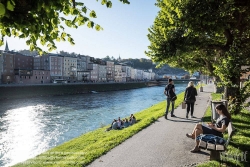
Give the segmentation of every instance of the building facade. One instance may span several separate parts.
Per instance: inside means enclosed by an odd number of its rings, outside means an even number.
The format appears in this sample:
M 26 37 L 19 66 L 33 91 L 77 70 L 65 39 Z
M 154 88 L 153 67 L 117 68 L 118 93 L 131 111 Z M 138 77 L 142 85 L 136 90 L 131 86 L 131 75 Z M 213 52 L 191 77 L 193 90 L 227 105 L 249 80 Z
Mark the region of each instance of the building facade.
M 50 71 L 42 70 L 19 70 L 19 74 L 17 75 L 15 75 L 15 83 L 28 84 L 38 84 L 49 83 L 51 82 L 50 75 Z
M 77 58 L 77 81 L 82 81 L 86 80 L 86 78 L 85 74 L 87 71 L 87 56 L 82 55 L 78 55 Z
M 99 79 L 99 65 L 94 63 L 92 63 L 93 69 L 93 71 L 92 69 L 90 73 L 91 77 L 91 82 L 97 82 Z
M 106 82 L 107 81 L 106 72 L 107 74 L 106 65 L 99 65 L 98 68 L 99 68 L 98 72 L 99 74 L 98 79 L 99 77 L 99 82 Z
M 64 56 L 63 59 L 63 79 L 65 79 L 69 82 L 76 82 L 77 78 L 77 58 L 75 57 L 68 57 Z
M 2 71 L 1 75 L 2 83 L 7 84 L 5 83 L 9 84 L 7 83 L 13 83 L 14 81 L 14 64 L 13 62 L 14 58 L 14 54 L 10 52 L 3 52 L 1 58 L 2 65 L 0 66 L 2 66 L 2 70 L 0 71 Z
M 58 56 L 50 56 L 49 59 L 50 64 L 49 68 L 50 72 L 51 82 L 55 79 L 64 79 L 63 76 L 63 56 L 62 56 L 56 55 Z
M 122 65 L 115 65 L 115 82 L 122 82 Z
M 110 61 L 105 62 L 108 64 L 106 64 L 107 68 L 107 82 L 114 81 L 114 79 L 115 67 L 114 62 Z

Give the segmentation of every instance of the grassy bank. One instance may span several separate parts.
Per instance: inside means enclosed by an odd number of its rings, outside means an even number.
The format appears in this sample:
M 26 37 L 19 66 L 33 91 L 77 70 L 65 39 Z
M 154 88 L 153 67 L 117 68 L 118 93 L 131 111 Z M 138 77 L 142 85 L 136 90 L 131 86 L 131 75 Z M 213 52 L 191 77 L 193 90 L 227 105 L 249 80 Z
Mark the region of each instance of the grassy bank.
M 122 130 L 113 130 L 106 132 L 104 131 L 110 126 L 108 125 L 106 126 L 85 134 L 77 138 L 73 139 L 46 152 L 24 162 L 14 165 L 16 167 L 28 167 L 26 166 L 35 167 L 44 167 L 48 166 L 52 167 L 61 166 L 66 166 L 70 167 L 75 166 L 85 166 L 93 161 L 97 158 L 106 153 L 113 148 L 120 144 L 124 141 L 148 126 L 164 115 L 165 111 L 166 103 L 167 102 L 163 101 L 144 110 L 134 114 L 138 121 L 137 123 L 129 127 Z M 176 107 L 180 105 L 183 99 L 184 93 L 185 92 L 178 94 L 177 99 L 175 102 Z
M 242 110 L 240 114 L 236 115 L 232 115 L 232 120 L 234 128 L 235 126 L 236 131 L 232 139 L 229 144 L 228 149 L 228 151 L 224 154 L 227 156 L 221 156 L 221 162 L 213 161 L 209 161 L 202 164 L 198 165 L 198 167 L 236 167 L 234 166 L 243 167 L 250 167 L 250 117 L 250 113 L 248 110 L 244 109 L 245 110 Z M 209 106 L 204 117 L 204 122 L 211 122 L 211 109 Z M 221 94 L 217 94 L 213 93 L 212 98 L 213 100 L 217 100 L 221 98 Z M 224 137 L 227 138 L 227 134 L 225 134 Z

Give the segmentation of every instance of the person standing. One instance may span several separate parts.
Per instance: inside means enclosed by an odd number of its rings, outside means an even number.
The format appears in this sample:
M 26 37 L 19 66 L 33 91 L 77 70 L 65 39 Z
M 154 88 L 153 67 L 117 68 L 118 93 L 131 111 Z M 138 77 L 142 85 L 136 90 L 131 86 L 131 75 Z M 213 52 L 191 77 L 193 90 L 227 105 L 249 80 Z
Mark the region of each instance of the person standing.
M 168 81 L 168 85 L 166 85 L 164 93 L 167 97 L 167 104 L 166 108 L 165 117 L 167 120 L 167 116 L 169 111 L 170 104 L 172 105 L 171 108 L 172 106 L 171 113 L 171 117 L 176 117 L 174 114 L 174 105 L 175 101 L 171 101 L 172 96 L 170 95 L 175 94 L 175 87 L 172 79 L 169 79 Z
M 195 89 L 194 84 L 191 80 L 188 84 L 188 85 L 185 91 L 184 97 L 184 101 L 185 101 L 187 105 L 186 112 L 186 117 L 187 119 L 190 111 L 191 108 L 191 118 L 194 118 L 193 114 L 194 110 L 194 104 L 196 100 L 197 92 L 196 87 Z

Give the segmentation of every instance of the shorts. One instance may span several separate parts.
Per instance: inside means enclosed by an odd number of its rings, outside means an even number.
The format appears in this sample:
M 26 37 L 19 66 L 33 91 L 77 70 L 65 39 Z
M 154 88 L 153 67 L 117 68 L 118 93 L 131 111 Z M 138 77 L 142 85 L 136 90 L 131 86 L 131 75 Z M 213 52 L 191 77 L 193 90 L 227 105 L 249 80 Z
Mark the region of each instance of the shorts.
M 223 137 L 223 134 L 220 132 L 210 128 L 204 125 L 202 125 L 203 134 L 211 134 L 221 137 Z

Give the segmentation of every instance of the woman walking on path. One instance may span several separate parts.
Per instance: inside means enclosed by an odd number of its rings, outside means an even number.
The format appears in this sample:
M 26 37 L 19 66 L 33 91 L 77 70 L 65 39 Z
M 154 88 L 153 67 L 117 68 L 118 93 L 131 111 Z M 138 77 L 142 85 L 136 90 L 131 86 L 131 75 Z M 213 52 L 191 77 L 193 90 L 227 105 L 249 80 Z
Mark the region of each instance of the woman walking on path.
M 196 100 L 197 92 L 196 87 L 195 89 L 194 84 L 191 80 L 188 84 L 188 85 L 185 91 L 184 100 L 185 101 L 187 105 L 186 112 L 186 117 L 187 119 L 190 111 L 190 107 L 191 109 L 191 118 L 194 118 L 193 114 L 194 110 L 194 104 Z

